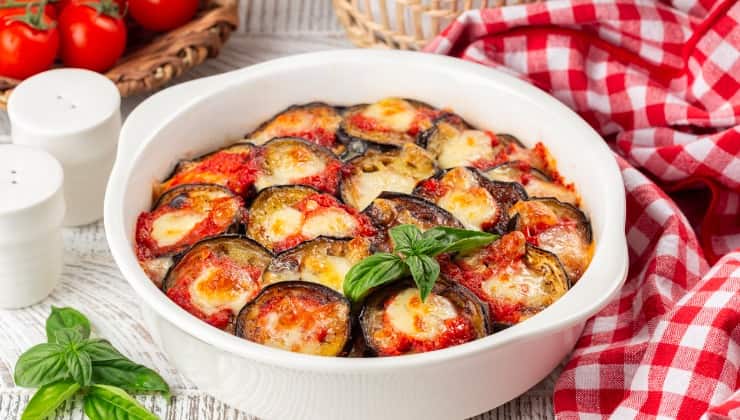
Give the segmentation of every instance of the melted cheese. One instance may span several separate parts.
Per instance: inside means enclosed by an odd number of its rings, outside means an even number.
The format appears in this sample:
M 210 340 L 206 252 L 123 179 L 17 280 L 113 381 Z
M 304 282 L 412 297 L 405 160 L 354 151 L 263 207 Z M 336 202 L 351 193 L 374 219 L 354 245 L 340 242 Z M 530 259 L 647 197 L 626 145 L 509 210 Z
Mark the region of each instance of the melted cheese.
M 310 131 L 317 123 L 318 118 L 306 110 L 299 109 L 286 112 L 278 116 L 262 130 L 256 133 L 247 140 L 258 145 L 262 145 L 273 138 L 282 136 L 286 133 L 296 133 Z
M 308 239 L 312 239 L 319 236 L 342 237 L 350 236 L 357 230 L 357 222 L 355 218 L 344 210 L 337 208 L 329 208 L 314 213 L 306 220 L 302 228 L 301 232 L 304 237 Z
M 575 225 L 562 225 L 555 226 L 541 233 L 537 236 L 539 245 L 543 248 L 557 255 L 564 267 L 570 279 L 575 281 L 580 278 L 590 262 L 590 245 L 586 244 L 581 233 Z
M 291 207 L 284 207 L 273 212 L 267 215 L 265 222 L 266 231 L 266 235 L 269 240 L 274 243 L 279 242 L 294 234 L 299 232 L 303 223 L 304 216 L 301 212 Z
M 353 264 L 346 258 L 338 256 L 315 256 L 309 255 L 303 261 L 300 274 L 301 280 L 317 283 L 324 285 L 340 292 L 343 292 L 343 284 L 346 273 L 349 271 Z
M 438 163 L 442 169 L 445 169 L 460 166 L 469 166 L 478 159 L 485 157 L 489 157 L 493 155 L 493 149 L 490 138 L 484 132 L 476 130 L 465 130 L 457 135 L 449 138 L 441 144 L 438 157 Z
M 367 107 L 362 113 L 363 116 L 370 118 L 378 122 L 382 126 L 397 132 L 405 132 L 410 129 L 416 116 L 416 110 L 411 104 L 404 100 L 399 98 L 385 98 Z
M 344 333 L 343 329 L 337 326 L 349 315 L 345 307 L 337 305 L 323 308 L 316 313 L 309 312 L 309 309 L 297 302 L 289 306 L 286 301 L 281 307 L 289 307 L 293 310 L 287 313 L 269 312 L 263 316 L 259 323 L 261 328 L 262 344 L 273 347 L 296 352 L 321 355 L 334 355 L 339 352 L 345 340 L 337 340 L 337 336 Z M 317 336 L 322 331 L 326 331 L 326 336 L 321 342 Z
M 430 294 L 424 302 L 421 301 L 418 290 L 413 287 L 402 291 L 392 298 L 386 308 L 386 314 L 390 323 L 394 329 L 412 338 L 423 340 L 430 340 L 443 334 L 447 328 L 445 321 L 457 317 L 457 311 L 453 304 L 446 298 L 440 295 Z
M 264 171 L 259 175 L 255 183 L 256 188 L 259 190 L 275 185 L 286 185 L 303 178 L 319 174 L 325 170 L 326 166 L 325 162 L 308 148 L 301 145 L 290 147 L 282 146 L 273 151 L 268 151 L 268 155 L 266 158 Z
M 181 240 L 199 223 L 207 217 L 207 214 L 191 211 L 193 210 L 178 210 L 166 213 L 157 218 L 153 222 L 151 236 L 156 242 L 159 247 L 165 247 L 173 245 L 177 243 Z
M 353 192 L 354 205 L 358 209 L 364 209 L 383 191 L 406 193 L 411 193 L 417 181 L 414 177 L 402 175 L 392 170 L 382 170 L 374 172 L 360 172 L 353 178 L 355 185 Z
M 570 203 L 577 206 L 579 201 L 576 193 L 560 185 L 538 179 L 531 179 L 524 187 L 530 197 L 553 197 L 562 202 Z
M 210 315 L 224 309 L 230 309 L 235 315 L 257 292 L 257 287 L 247 273 L 231 270 L 227 272 L 217 267 L 210 266 L 205 268 L 189 286 L 192 303 L 206 315 Z
M 550 304 L 552 299 L 543 288 L 543 280 L 540 274 L 530 269 L 523 263 L 517 262 L 496 273 L 490 278 L 481 283 L 481 288 L 484 294 L 489 297 L 491 301 L 497 301 L 502 299 L 512 303 L 516 303 L 520 302 L 530 307 L 535 307 L 544 306 Z

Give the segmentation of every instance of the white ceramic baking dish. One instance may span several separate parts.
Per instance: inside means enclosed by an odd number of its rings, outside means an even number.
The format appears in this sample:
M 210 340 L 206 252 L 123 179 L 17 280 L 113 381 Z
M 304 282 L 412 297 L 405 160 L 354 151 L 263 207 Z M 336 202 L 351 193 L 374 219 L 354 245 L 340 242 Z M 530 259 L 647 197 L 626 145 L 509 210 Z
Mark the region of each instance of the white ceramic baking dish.
M 306 54 L 269 61 L 217 78 L 174 108 L 155 110 L 163 119 L 147 133 L 139 146 L 121 144 L 129 153 L 119 157 L 108 186 L 105 205 L 105 228 L 111 251 L 125 278 L 139 295 L 146 325 L 174 365 L 205 391 L 234 406 L 266 419 L 454 419 L 472 416 L 491 409 L 519 395 L 545 377 L 572 349 L 588 317 L 604 306 L 621 287 L 627 272 L 624 189 L 618 167 L 603 140 L 578 116 L 549 95 L 513 77 L 474 63 L 428 54 L 392 51 L 347 50 Z M 199 155 L 224 145 L 255 128 L 257 124 L 290 105 L 318 100 L 336 104 L 368 102 L 390 95 L 415 98 L 439 107 L 449 107 L 477 126 L 518 136 L 527 146 L 542 140 L 556 157 L 562 173 L 577 185 L 592 223 L 596 245 L 592 263 L 580 281 L 564 297 L 530 320 L 485 338 L 459 346 L 423 354 L 385 358 L 356 359 L 316 357 L 277 350 L 239 339 L 207 325 L 178 307 L 150 282 L 138 265 L 132 246 L 136 215 L 149 208 L 152 183 L 168 174 L 178 159 Z

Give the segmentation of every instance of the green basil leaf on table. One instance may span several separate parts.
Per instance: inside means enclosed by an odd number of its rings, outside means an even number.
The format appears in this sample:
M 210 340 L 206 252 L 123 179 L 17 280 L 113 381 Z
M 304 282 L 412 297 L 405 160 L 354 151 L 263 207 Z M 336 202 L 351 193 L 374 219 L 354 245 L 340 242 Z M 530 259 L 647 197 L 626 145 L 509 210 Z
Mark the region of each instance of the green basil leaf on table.
M 498 239 L 499 235 L 492 234 L 484 232 L 447 227 L 439 226 L 426 231 L 422 236 L 426 239 L 432 239 L 438 241 L 444 245 L 443 248 L 433 253 L 435 255 L 447 252 L 463 252 L 482 247 Z
M 125 358 L 93 363 L 92 378 L 93 382 L 97 384 L 102 384 L 115 386 L 133 392 L 161 392 L 169 396 L 169 386 L 159 374 L 153 370 Z
M 438 263 L 433 257 L 426 255 L 414 255 L 406 258 L 405 261 L 417 286 L 422 302 L 426 299 L 430 293 L 440 273 L 440 267 Z
M 66 307 L 64 308 L 52 307 L 50 315 L 46 322 L 46 329 L 47 337 L 49 342 L 56 342 L 56 331 L 66 328 L 77 328 L 82 336 L 82 338 L 89 338 L 91 331 L 90 321 L 80 312 L 72 308 Z
M 408 274 L 408 269 L 406 265 L 400 257 L 396 255 L 387 253 L 376 253 L 364 259 L 352 267 L 345 276 L 344 287 L 344 294 L 351 300 L 355 302 L 361 300 L 367 293 L 370 289 L 398 279 Z
M 116 349 L 115 349 L 109 341 L 102 339 L 89 339 L 80 348 L 80 350 L 85 352 L 89 355 L 92 362 L 102 362 L 126 358 Z
M 71 377 L 68 373 L 64 355 L 65 351 L 65 347 L 55 343 L 42 343 L 31 348 L 21 355 L 15 366 L 14 378 L 16 385 L 29 388 L 37 388 L 56 381 Z
M 72 348 L 65 350 L 64 359 L 65 363 L 70 376 L 79 384 L 83 386 L 87 386 L 91 383 L 92 377 L 92 362 L 89 355 L 85 352 Z
M 21 416 L 20 420 L 41 420 L 45 419 L 55 412 L 63 403 L 75 395 L 81 386 L 72 380 L 62 380 L 45 385 L 38 389 L 25 408 Z
M 417 240 L 421 239 L 422 234 L 418 227 L 408 224 L 396 226 L 388 230 L 389 235 L 394 243 L 394 248 L 395 252 L 408 255 L 414 252 L 414 245 Z
M 92 385 L 84 401 L 84 413 L 92 420 L 108 420 L 112 419 L 121 420 L 158 420 L 158 417 L 150 412 L 131 396 L 121 389 L 113 386 L 103 385 Z

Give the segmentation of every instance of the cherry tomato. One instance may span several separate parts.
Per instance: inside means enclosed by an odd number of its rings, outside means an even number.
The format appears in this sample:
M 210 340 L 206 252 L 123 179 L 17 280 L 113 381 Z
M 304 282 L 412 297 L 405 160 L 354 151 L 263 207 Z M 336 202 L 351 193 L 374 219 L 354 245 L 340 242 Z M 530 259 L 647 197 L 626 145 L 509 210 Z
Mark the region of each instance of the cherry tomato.
M 165 31 L 173 29 L 186 23 L 192 19 L 198 10 L 199 4 L 199 0 L 128 0 L 129 14 L 144 28 L 154 31 Z
M 117 6 L 110 0 L 101 0 L 93 2 L 77 3 L 73 2 L 64 9 L 59 19 L 59 28 L 61 39 L 61 59 L 66 66 L 83 68 L 99 72 L 103 72 L 111 68 L 121 56 L 125 50 L 127 34 L 126 27 L 122 17 L 117 11 Z
M 54 62 L 59 48 L 60 40 L 57 29 L 53 27 L 53 21 L 47 16 L 37 13 L 6 20 L 0 22 L 0 75 L 17 79 L 24 79 L 50 68 Z

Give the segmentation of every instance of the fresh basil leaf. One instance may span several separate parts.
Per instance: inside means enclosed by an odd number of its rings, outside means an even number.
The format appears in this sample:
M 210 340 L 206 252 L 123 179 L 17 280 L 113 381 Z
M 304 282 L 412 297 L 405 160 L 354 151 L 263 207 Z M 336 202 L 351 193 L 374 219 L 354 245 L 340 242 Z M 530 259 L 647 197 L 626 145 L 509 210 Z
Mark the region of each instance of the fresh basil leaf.
M 158 420 L 158 417 L 147 410 L 137 401 L 123 390 L 116 387 L 105 385 L 92 385 L 89 392 L 85 398 L 84 405 L 84 413 L 92 420 L 107 420 L 111 419 L 122 420 Z
M 93 363 L 92 372 L 92 379 L 94 383 L 115 386 L 134 392 L 161 392 L 167 395 L 169 394 L 169 386 L 159 374 L 153 370 L 122 357 L 116 360 L 111 360 Z
M 61 329 L 72 328 L 78 329 L 83 339 L 84 338 L 89 338 L 91 331 L 90 321 L 80 312 L 72 308 L 66 307 L 64 308 L 52 307 L 51 313 L 46 322 L 46 329 L 47 337 L 49 342 L 56 342 L 56 332 Z
M 79 329 L 77 328 L 62 328 L 55 331 L 55 335 L 56 343 L 63 345 L 72 345 L 74 346 L 80 344 L 84 339 Z
M 126 358 L 116 349 L 112 345 L 109 341 L 101 339 L 92 339 L 86 341 L 83 345 L 79 347 L 80 351 L 84 351 L 89 355 L 92 362 L 102 362 Z
M 478 231 L 439 226 L 426 231 L 423 235 L 425 239 L 434 239 L 445 245 L 441 249 L 429 255 L 436 255 L 446 252 L 464 252 L 484 246 L 498 239 L 499 235 Z
M 408 273 L 407 267 L 403 260 L 396 255 L 385 253 L 376 253 L 364 259 L 352 267 L 345 276 L 344 287 L 344 293 L 348 298 L 354 302 L 360 301 L 367 293 L 371 289 L 380 285 L 399 279 Z
M 417 226 L 408 224 L 403 224 L 390 228 L 388 232 L 394 243 L 394 251 L 406 255 L 412 254 L 415 250 L 414 246 L 415 242 L 422 238 L 422 233 Z
M 64 346 L 54 343 L 42 343 L 31 348 L 21 355 L 15 366 L 14 378 L 16 385 L 29 388 L 37 388 L 59 380 L 69 378 L 64 357 Z
M 90 357 L 86 352 L 77 350 L 73 348 L 65 350 L 64 361 L 70 376 L 79 384 L 83 386 L 87 386 L 91 383 L 92 373 L 92 362 Z
M 405 261 L 418 288 L 422 301 L 424 301 L 430 293 L 440 274 L 440 267 L 438 263 L 434 258 L 427 255 L 415 255 L 407 257 Z
M 73 381 L 69 380 L 64 380 L 51 383 L 43 386 L 37 390 L 22 413 L 20 420 L 41 420 L 45 419 L 55 412 L 63 403 L 75 395 L 80 388 L 80 385 Z
M 434 255 L 447 246 L 443 243 L 433 238 L 422 238 L 415 243 L 413 250 L 413 255 Z

